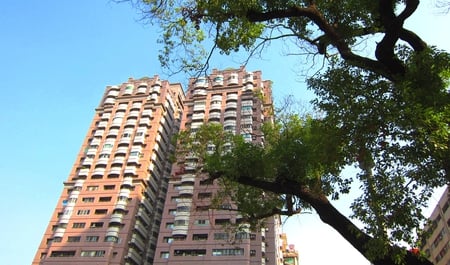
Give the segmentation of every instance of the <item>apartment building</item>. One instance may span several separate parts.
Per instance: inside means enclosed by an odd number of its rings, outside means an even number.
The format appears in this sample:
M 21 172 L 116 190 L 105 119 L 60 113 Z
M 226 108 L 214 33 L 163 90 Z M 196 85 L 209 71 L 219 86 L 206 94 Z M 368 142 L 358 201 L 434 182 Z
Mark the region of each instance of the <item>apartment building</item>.
M 171 136 L 179 130 L 185 94 L 180 84 L 172 84 L 155 76 L 153 78 L 131 79 L 119 86 L 108 86 L 99 105 L 72 169 L 66 182 L 32 264 L 39 265 L 56 264 L 60 265 L 79 264 L 152 264 L 163 210 L 171 167 L 167 157 L 175 150 L 171 143 Z
M 211 207 L 211 202 L 215 194 L 220 188 L 216 182 L 210 182 L 206 176 L 198 176 L 195 172 L 196 156 L 188 156 L 174 164 L 170 178 L 154 261 L 154 265 L 187 265 L 210 264 L 220 265 L 231 264 L 238 265 L 243 264 L 254 265 L 275 264 L 283 264 L 280 218 L 276 216 L 267 219 L 265 228 L 252 232 L 242 220 L 238 212 L 232 210 L 233 203 L 226 203 L 217 208 Z M 271 82 L 263 79 L 260 71 L 249 72 L 242 66 L 238 69 L 230 69 L 221 71 L 215 70 L 208 76 L 190 79 L 186 96 L 181 124 L 181 129 L 189 128 L 193 132 L 203 124 L 215 122 L 223 125 L 224 130 L 241 135 L 248 142 L 261 143 L 265 140 L 261 130 L 261 123 L 272 120 L 272 101 Z
M 436 265 L 450 265 L 450 232 L 449 228 L 450 222 L 450 212 L 449 208 L 450 204 L 450 195 L 448 186 L 445 191 L 439 200 L 429 219 L 430 222 L 428 226 L 425 227 L 426 235 L 422 240 L 422 242 L 420 250 L 425 252 L 427 258 L 431 261 Z

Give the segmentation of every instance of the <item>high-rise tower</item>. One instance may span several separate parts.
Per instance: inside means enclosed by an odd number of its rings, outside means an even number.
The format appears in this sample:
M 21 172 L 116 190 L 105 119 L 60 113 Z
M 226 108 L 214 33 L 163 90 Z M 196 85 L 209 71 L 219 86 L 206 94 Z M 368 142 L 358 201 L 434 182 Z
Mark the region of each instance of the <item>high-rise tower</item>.
M 171 136 L 179 130 L 180 121 L 184 98 L 184 93 L 180 84 L 171 84 L 156 77 L 131 80 L 119 86 L 108 86 L 94 117 L 78 156 L 69 176 L 34 259 L 32 264 L 74 264 L 151 264 L 154 256 L 171 166 L 168 160 L 169 153 L 175 150 L 171 144 Z
M 211 205 L 214 194 L 220 187 L 214 182 L 210 182 L 206 177 L 196 176 L 195 165 L 196 157 L 188 155 L 185 159 L 174 164 L 170 179 L 154 261 L 155 265 L 236 264 L 282 264 L 282 252 L 280 222 L 279 216 L 266 219 L 266 228 L 256 231 L 250 231 L 244 224 L 238 212 L 231 210 L 234 206 L 230 203 L 221 205 L 214 209 Z M 272 119 L 272 101 L 271 82 L 263 80 L 260 71 L 248 72 L 242 67 L 238 69 L 233 69 L 221 71 L 214 70 L 210 76 L 190 79 L 184 107 L 181 129 L 190 128 L 193 132 L 203 124 L 214 122 L 223 124 L 224 130 L 241 135 L 248 142 L 262 143 L 264 139 L 261 130 L 261 124 Z M 239 231 L 230 228 L 227 224 L 242 225 Z

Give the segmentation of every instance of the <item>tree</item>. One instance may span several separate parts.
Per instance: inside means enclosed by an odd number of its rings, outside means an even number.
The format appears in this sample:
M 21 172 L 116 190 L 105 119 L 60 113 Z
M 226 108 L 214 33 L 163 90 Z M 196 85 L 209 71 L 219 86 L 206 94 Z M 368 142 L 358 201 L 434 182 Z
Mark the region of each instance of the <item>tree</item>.
M 193 71 L 199 73 L 207 69 L 210 56 L 216 50 L 226 55 L 243 49 L 251 56 L 266 49 L 271 42 L 279 40 L 292 40 L 300 52 L 324 57 L 326 69 L 308 79 L 308 86 L 316 92 L 315 106 L 326 114 L 321 119 L 290 117 L 266 130 L 267 141 L 264 148 L 233 139 L 234 147 L 228 152 L 219 151 L 220 143 L 215 144 L 216 154 L 198 153 L 204 159 L 203 168 L 213 178 L 221 179 L 230 189 L 230 195 L 240 200 L 242 192 L 253 192 L 267 198 L 269 212 L 254 213 L 248 217 L 257 217 L 276 212 L 293 214 L 303 207 L 313 207 L 322 220 L 334 228 L 359 251 L 375 264 L 395 264 L 400 256 L 408 264 L 429 264 L 429 262 L 399 248 L 395 244 L 404 241 L 413 244 L 414 234 L 423 217 L 420 208 L 431 195 L 432 188 L 448 184 L 450 167 L 450 95 L 447 88 L 450 76 L 450 55 L 434 47 L 430 47 L 414 32 L 404 27 L 404 22 L 416 11 L 419 0 L 337 1 L 221 0 L 188 0 L 184 1 L 164 0 L 143 0 L 138 2 L 149 19 L 164 29 L 160 41 L 163 46 L 160 56 L 161 65 L 173 71 Z M 352 205 L 354 216 L 366 225 L 361 230 L 333 207 L 328 198 L 338 198 L 339 194 L 347 192 L 352 179 L 359 179 L 363 193 Z M 342 167 L 355 164 L 360 172 L 350 179 L 340 177 Z M 362 42 L 374 50 L 366 56 L 360 52 Z M 221 134 L 220 130 L 203 139 L 205 144 Z M 246 170 L 248 160 L 261 166 Z M 236 183 L 242 184 L 255 188 L 247 191 Z

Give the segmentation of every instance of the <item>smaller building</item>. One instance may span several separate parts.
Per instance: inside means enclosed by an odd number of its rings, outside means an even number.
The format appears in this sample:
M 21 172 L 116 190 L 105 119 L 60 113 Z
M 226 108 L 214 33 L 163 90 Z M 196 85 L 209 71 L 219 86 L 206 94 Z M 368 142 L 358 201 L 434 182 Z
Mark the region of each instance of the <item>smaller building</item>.
M 287 236 L 284 232 L 281 236 L 282 245 L 283 261 L 283 265 L 297 265 L 299 264 L 298 257 L 298 252 L 295 248 L 295 245 L 293 244 L 289 244 L 288 246 L 287 240 Z
M 429 219 L 429 224 L 424 228 L 425 236 L 423 237 L 421 246 L 420 250 L 425 253 L 428 259 L 436 265 L 450 265 L 450 233 L 449 226 L 450 222 L 449 197 L 450 196 L 448 186 L 447 188 L 441 197 L 438 203 L 432 213 Z

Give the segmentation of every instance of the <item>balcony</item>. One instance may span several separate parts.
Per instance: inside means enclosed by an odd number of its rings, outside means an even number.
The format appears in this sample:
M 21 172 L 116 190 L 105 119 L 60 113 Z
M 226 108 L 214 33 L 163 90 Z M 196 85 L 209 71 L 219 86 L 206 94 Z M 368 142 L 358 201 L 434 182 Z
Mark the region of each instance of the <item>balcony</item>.
M 142 103 L 140 102 L 135 102 L 134 104 L 133 102 L 131 109 L 136 109 L 140 110 L 140 109 L 142 105 Z
M 144 111 L 142 113 L 142 117 L 151 117 L 152 115 L 152 110 L 150 109 L 144 109 Z
M 140 209 L 139 210 L 136 216 L 137 216 L 143 220 L 147 225 L 151 223 L 151 219 L 150 218 L 145 212 L 142 208 Z
M 252 83 L 247 84 L 245 86 L 245 90 L 247 91 L 249 91 L 253 90 L 254 86 Z
M 221 115 L 221 113 L 213 112 L 214 113 L 209 113 L 209 117 L 208 120 L 211 121 L 220 121 Z
M 122 168 L 120 167 L 112 167 L 110 170 L 108 175 L 120 175 L 121 171 Z
M 125 126 L 132 126 L 134 127 L 136 125 L 137 119 L 128 119 L 125 124 Z
M 237 85 L 238 83 L 238 74 L 234 73 L 232 73 L 229 77 L 227 83 L 229 85 Z
M 225 109 L 237 109 L 237 103 L 235 102 L 227 102 L 226 105 Z
M 141 256 L 135 249 L 131 248 L 129 248 L 127 256 L 128 257 L 133 260 L 134 263 L 137 264 L 141 264 L 141 260 L 142 260 Z
M 126 103 L 122 103 L 118 105 L 117 110 L 126 110 L 128 106 L 128 104 Z M 117 113 L 116 114 L 117 116 Z
M 131 192 L 130 189 L 126 188 L 122 188 L 119 192 L 119 197 L 124 197 L 129 198 Z
M 123 137 L 119 140 L 119 144 L 129 144 L 131 141 L 131 137 Z
M 119 237 L 120 227 L 116 227 L 112 226 L 114 227 L 109 227 L 106 232 L 106 236 L 108 236 Z
M 194 183 L 195 181 L 195 175 L 191 174 L 185 174 L 187 175 L 183 175 L 181 179 L 181 182 L 184 183 Z
M 244 83 L 253 83 L 254 78 L 253 77 L 253 73 L 247 73 L 244 78 Z
M 145 249 L 145 244 L 138 236 L 134 234 L 129 242 L 133 244 L 141 250 L 139 251 L 144 251 Z
M 194 88 L 203 88 L 208 87 L 208 79 L 207 81 L 206 77 L 199 77 L 194 83 Z
M 103 130 L 96 130 L 93 136 L 96 137 L 102 137 L 105 131 Z
M 202 88 L 196 88 L 193 92 L 192 96 L 203 96 L 207 95 L 207 90 Z
M 205 109 L 205 105 L 203 104 L 199 104 L 195 105 L 195 103 L 193 109 L 194 113 L 196 111 L 204 111 Z
M 133 143 L 144 144 L 145 142 L 145 135 L 140 135 L 142 136 L 136 136 L 133 141 Z
M 145 94 L 147 91 L 147 85 L 145 84 L 140 84 L 138 88 L 137 89 L 137 94 Z
M 180 195 L 190 195 L 192 196 L 194 192 L 194 187 L 192 186 L 183 186 L 179 187 L 179 191 L 178 189 Z
M 119 146 L 116 150 L 115 154 L 117 155 L 118 154 L 127 154 L 129 147 L 127 146 Z
M 92 158 L 87 157 L 85 158 L 84 159 L 81 164 L 84 166 L 88 166 L 92 165 L 94 159 Z
M 93 175 L 104 175 L 106 169 L 103 167 L 99 167 L 101 168 L 95 168 L 92 174 Z
M 118 200 L 114 207 L 114 209 L 116 209 L 125 210 L 127 205 L 127 201 L 123 200 L 120 200 L 119 202 Z
M 111 116 L 111 113 L 103 113 L 101 117 L 101 120 L 109 120 Z
M 57 228 L 56 229 L 53 236 L 56 237 L 63 237 L 63 236 L 65 232 L 66 228 L 59 227 Z
M 111 104 L 111 105 L 115 103 L 115 98 L 111 97 L 107 97 L 104 102 L 104 104 Z
M 129 174 L 136 175 L 137 170 L 135 166 L 127 166 L 124 171 L 124 174 Z
M 180 235 L 187 235 L 188 233 L 188 225 L 177 225 L 179 226 L 174 226 L 173 231 L 172 229 L 172 234 L 173 236 Z
M 89 172 L 89 169 L 87 168 L 83 168 L 79 170 L 78 175 L 79 176 L 87 176 Z
M 149 126 L 151 121 L 149 117 L 143 117 L 145 118 L 141 118 L 139 122 L 139 125 L 144 125 L 148 127 Z
M 132 187 L 133 185 L 133 178 L 131 177 L 125 177 L 123 180 L 122 184 L 123 186 Z
M 112 162 L 112 164 L 122 164 L 120 165 L 124 164 L 125 158 L 124 156 L 118 156 L 114 157 L 114 158 Z
M 144 199 L 141 201 L 141 205 L 142 205 L 146 208 L 148 212 L 153 212 L 154 210 L 153 206 L 152 205 L 148 200 L 149 199 Z
M 130 114 L 129 112 L 128 117 L 137 117 L 135 118 L 139 117 L 139 113 L 141 113 L 137 110 L 132 110 L 134 111 L 130 111 Z
M 110 90 L 107 95 L 107 97 L 117 97 L 119 95 L 119 91 L 115 90 Z
M 102 157 L 97 160 L 96 165 L 107 165 L 109 160 L 109 157 Z
M 123 215 L 122 213 L 115 213 L 111 215 L 111 219 L 110 219 L 109 223 L 115 223 L 120 224 L 122 223 Z
M 141 164 L 139 163 L 140 157 L 138 156 L 130 156 L 128 159 L 127 163 L 130 164 Z
M 216 75 L 218 76 L 214 77 L 212 86 L 213 85 L 214 86 L 222 86 L 223 84 L 223 79 L 224 81 L 223 75 Z
M 112 136 L 117 136 L 119 131 L 118 129 L 110 129 L 107 135 L 107 137 Z
M 81 188 L 83 186 L 84 180 L 80 179 L 78 180 L 76 180 L 74 186 L 75 187 Z
M 145 227 L 142 223 L 143 222 L 137 221 L 136 222 L 134 228 L 135 229 L 141 233 L 143 235 L 147 234 L 147 231 Z
M 204 113 L 196 113 L 198 114 L 193 114 L 192 119 L 193 120 L 203 120 L 205 115 Z
M 224 114 L 224 119 L 232 118 L 236 119 L 237 115 L 237 112 L 235 111 L 226 111 Z
M 229 93 L 231 94 L 227 94 L 226 100 L 227 102 L 230 101 L 237 101 L 238 99 L 238 94 L 236 93 Z
M 107 127 L 108 122 L 106 121 L 101 121 L 100 123 L 99 121 L 98 128 L 99 128 L 103 129 Z
M 210 110 L 221 110 L 222 104 L 220 103 L 214 103 L 210 105 Z
M 177 206 L 179 205 L 183 205 L 185 206 L 187 205 L 191 205 L 193 200 L 191 199 L 193 198 L 178 198 L 177 200 L 176 198 Z

